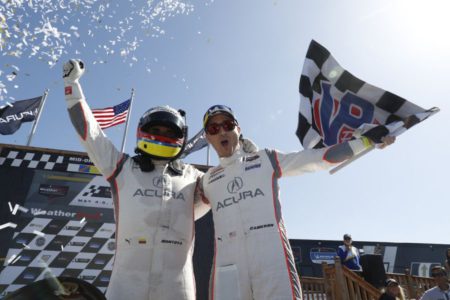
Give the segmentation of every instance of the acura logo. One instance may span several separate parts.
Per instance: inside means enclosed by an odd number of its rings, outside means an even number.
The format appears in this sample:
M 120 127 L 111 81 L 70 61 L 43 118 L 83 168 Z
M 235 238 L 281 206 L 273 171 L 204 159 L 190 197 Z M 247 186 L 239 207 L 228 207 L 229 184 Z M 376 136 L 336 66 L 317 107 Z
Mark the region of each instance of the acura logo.
M 156 176 L 153 180 L 153 184 L 154 186 L 159 188 L 163 188 L 163 185 L 167 185 L 167 179 L 165 177 L 161 176 L 157 177 Z
M 240 190 L 241 190 L 243 186 L 243 182 L 242 178 L 238 177 L 235 177 L 233 180 L 228 183 L 227 188 L 228 192 L 231 193 L 236 193 Z

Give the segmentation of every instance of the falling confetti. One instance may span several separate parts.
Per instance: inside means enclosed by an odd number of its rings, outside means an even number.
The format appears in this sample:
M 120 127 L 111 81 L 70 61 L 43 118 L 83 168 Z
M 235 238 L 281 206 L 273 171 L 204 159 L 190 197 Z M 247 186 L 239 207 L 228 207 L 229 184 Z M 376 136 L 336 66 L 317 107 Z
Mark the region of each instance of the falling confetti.
M 45 235 L 45 233 L 35 230 L 33 230 L 33 234 L 38 235 L 42 237 L 46 236 Z
M 1 230 L 5 228 L 11 227 L 12 228 L 16 228 L 17 226 L 17 224 L 9 222 L 1 225 L 0 226 L 0 230 Z
M 140 59 L 135 52 L 148 37 L 156 38 L 167 34 L 162 25 L 165 21 L 178 15 L 188 15 L 194 11 L 194 5 L 188 0 L 145 0 L 137 1 L 133 0 L 113 2 L 98 0 L 62 0 L 56 1 L 48 0 L 34 1 L 16 0 L 12 1 L 0 0 L 0 47 L 1 55 L 14 61 L 22 58 L 31 58 L 44 63 L 50 68 L 54 67 L 63 55 L 94 55 L 96 63 L 104 64 L 108 61 L 107 57 L 116 56 L 128 63 L 130 67 L 136 64 Z M 13 83 L 21 74 L 19 66 L 8 64 L 0 66 L 0 101 L 5 100 L 10 85 L 16 87 Z M 214 0 L 202 0 L 207 5 L 212 4 Z
M 17 212 L 19 210 L 25 213 L 28 212 L 28 209 L 17 204 L 16 204 L 13 210 L 12 209 L 12 213 L 14 216 Z
M 13 254 L 7 262 L 8 266 L 9 264 L 13 264 L 21 258 L 21 255 L 18 255 L 18 256 L 15 254 Z

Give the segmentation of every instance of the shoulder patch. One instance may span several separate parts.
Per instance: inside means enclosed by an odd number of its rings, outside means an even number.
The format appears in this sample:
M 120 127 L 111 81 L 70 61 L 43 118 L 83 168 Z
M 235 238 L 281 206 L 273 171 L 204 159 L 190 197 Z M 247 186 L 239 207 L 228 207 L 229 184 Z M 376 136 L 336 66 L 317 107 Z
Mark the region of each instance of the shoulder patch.
M 252 155 L 254 156 L 249 156 L 245 157 L 245 161 L 248 162 L 254 161 L 255 160 L 259 158 L 261 156 L 257 155 Z
M 210 177 L 216 176 L 218 174 L 224 171 L 224 168 L 222 166 L 218 166 L 214 168 L 213 168 L 210 173 Z

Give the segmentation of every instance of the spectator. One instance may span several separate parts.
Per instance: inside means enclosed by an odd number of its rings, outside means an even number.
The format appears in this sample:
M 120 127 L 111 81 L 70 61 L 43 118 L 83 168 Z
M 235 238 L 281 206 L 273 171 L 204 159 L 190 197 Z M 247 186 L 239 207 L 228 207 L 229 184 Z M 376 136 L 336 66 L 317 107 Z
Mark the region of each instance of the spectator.
M 444 266 L 448 275 L 449 280 L 450 278 L 450 252 L 450 248 L 448 248 L 446 252 L 446 259 L 444 263 Z
M 450 286 L 448 282 L 447 273 L 444 267 L 436 266 L 432 268 L 431 275 L 435 282 L 436 286 L 426 291 L 425 292 L 419 300 L 450 300 Z
M 338 255 L 340 258 L 343 265 L 352 270 L 359 271 L 361 271 L 360 258 L 359 250 L 356 247 L 352 246 L 352 238 L 350 234 L 344 234 L 343 239 L 344 245 L 339 246 L 338 251 Z
M 383 293 L 380 297 L 379 300 L 405 300 L 405 298 L 403 290 L 395 279 L 390 278 L 385 281 L 385 288 L 383 289 Z

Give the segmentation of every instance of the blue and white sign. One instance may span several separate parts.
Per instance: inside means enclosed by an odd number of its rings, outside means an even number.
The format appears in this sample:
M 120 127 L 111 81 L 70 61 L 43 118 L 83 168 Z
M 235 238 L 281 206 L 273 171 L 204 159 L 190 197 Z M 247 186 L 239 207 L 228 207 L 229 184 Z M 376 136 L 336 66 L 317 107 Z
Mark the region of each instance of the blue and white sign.
M 322 262 L 325 262 L 329 264 L 334 264 L 334 259 L 337 255 L 337 253 L 335 249 L 331 248 L 325 248 L 321 247 L 319 248 L 312 248 L 310 251 L 310 258 L 313 263 L 318 264 L 322 264 Z

